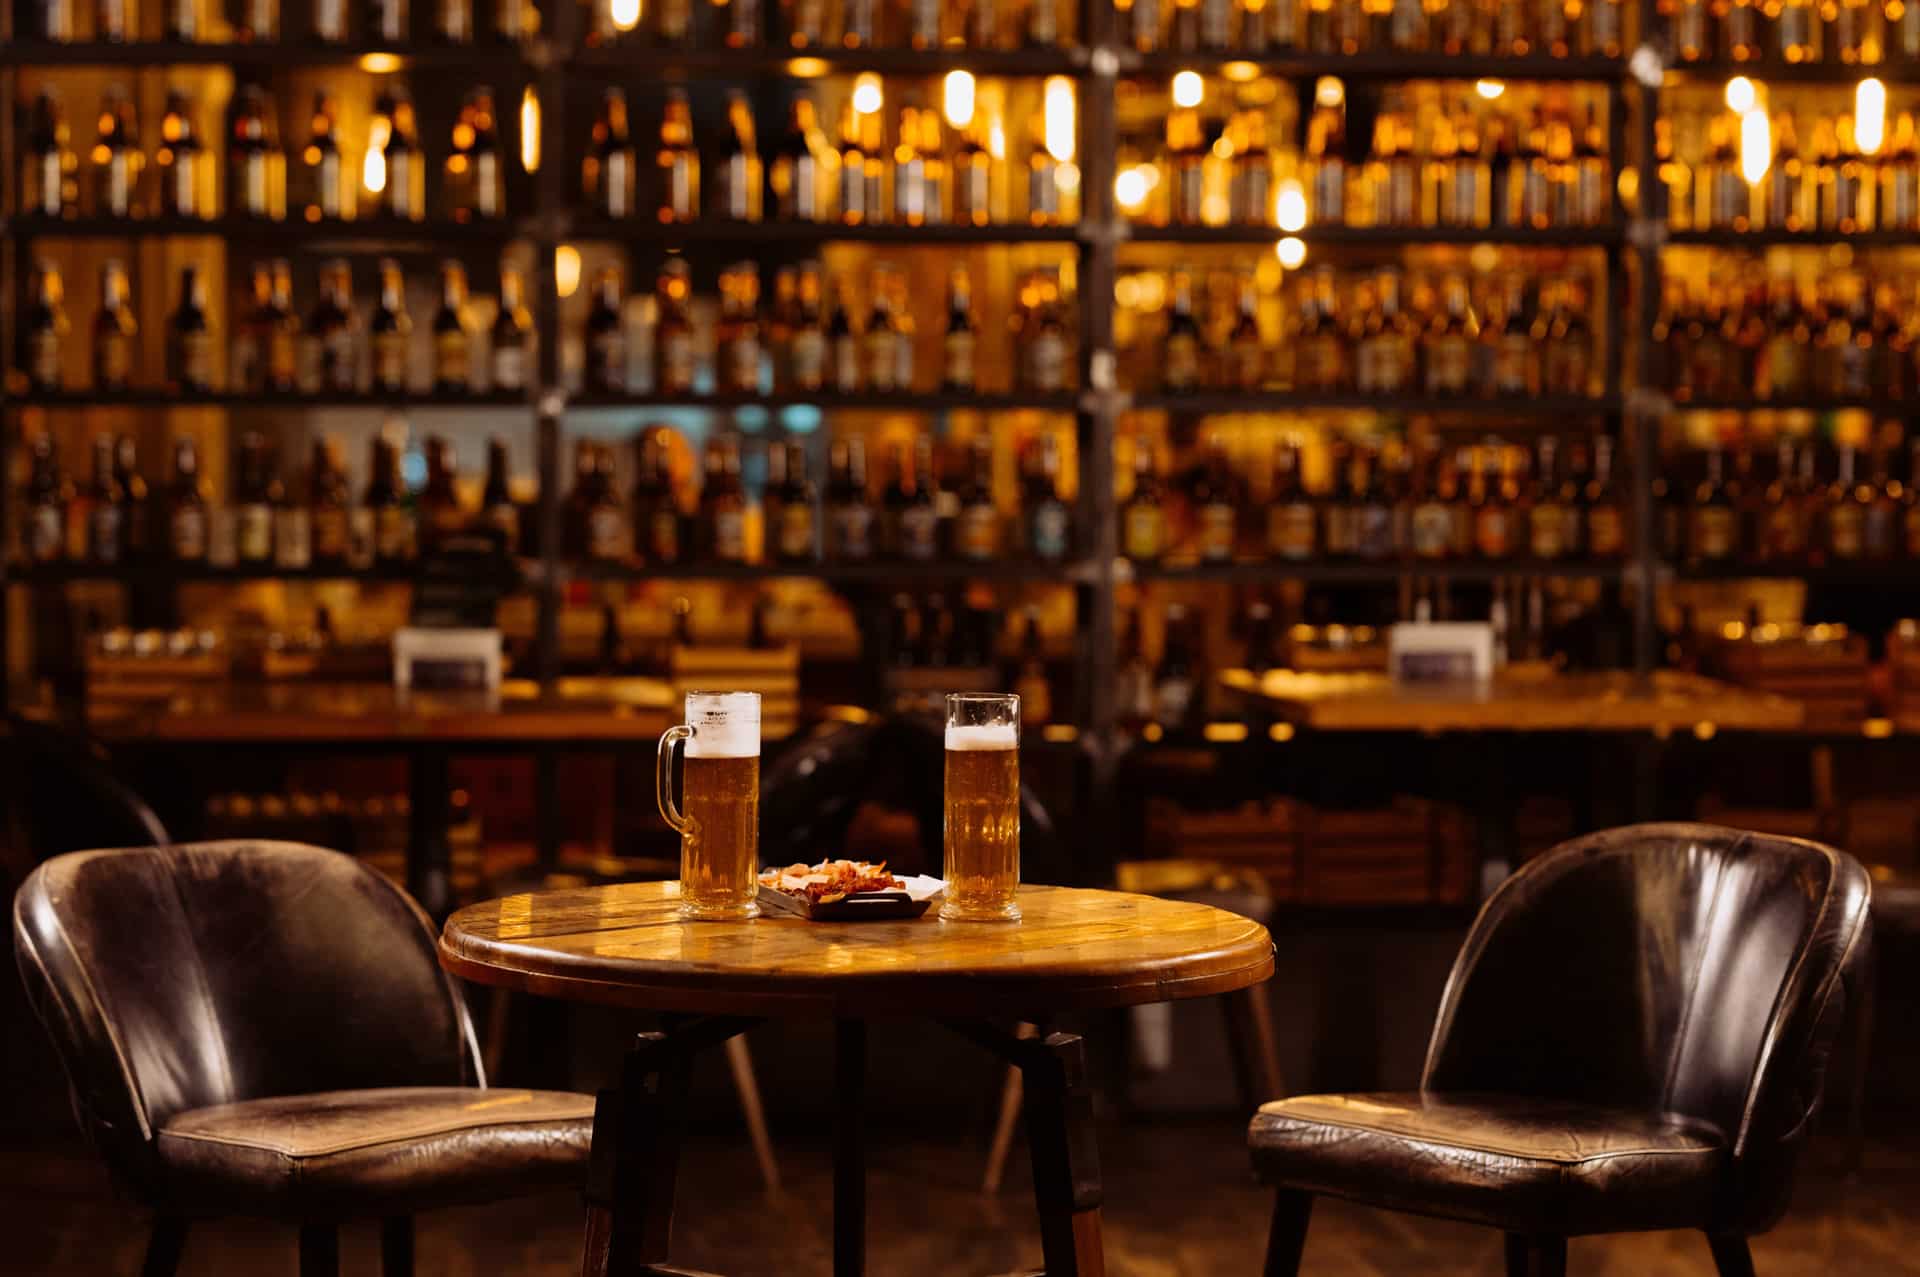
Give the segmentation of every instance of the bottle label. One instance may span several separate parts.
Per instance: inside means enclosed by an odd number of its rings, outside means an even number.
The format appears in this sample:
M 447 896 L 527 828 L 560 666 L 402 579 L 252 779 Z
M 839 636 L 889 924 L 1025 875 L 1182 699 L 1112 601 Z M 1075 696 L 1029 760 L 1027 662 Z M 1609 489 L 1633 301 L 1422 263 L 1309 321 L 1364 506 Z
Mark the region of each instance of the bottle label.
M 895 335 L 886 328 L 875 327 L 867 334 L 868 354 L 869 390 L 886 394 L 896 388 L 896 364 Z
M 351 550 L 350 519 L 347 511 L 340 507 L 319 507 L 312 511 L 310 523 L 312 556 L 322 561 L 337 562 L 349 559 Z
M 807 328 L 794 332 L 789 348 L 789 359 L 793 380 L 797 388 L 809 391 L 819 389 L 826 381 L 827 345 L 824 333 L 817 328 Z
M 174 558 L 185 561 L 198 561 L 206 559 L 208 544 L 208 519 L 205 507 L 197 504 L 180 507 L 173 512 L 170 522 L 170 545 Z
M 1156 504 L 1137 502 L 1129 505 L 1124 516 L 1123 549 L 1128 557 L 1144 561 L 1157 560 L 1164 551 L 1165 537 L 1165 512 Z
M 1471 346 L 1463 335 L 1449 334 L 1438 338 L 1430 349 L 1428 367 L 1428 388 L 1432 393 L 1463 394 L 1468 390 L 1471 370 Z
M 586 525 L 587 556 L 594 561 L 615 561 L 624 556 L 626 541 L 625 529 L 620 510 L 613 506 L 598 506 L 589 513 Z
M 655 511 L 648 522 L 647 528 L 649 540 L 646 550 L 647 557 L 656 563 L 667 564 L 678 562 L 681 554 L 680 543 L 681 519 L 678 511 L 669 504 L 663 506 Z
M 738 509 L 723 509 L 715 513 L 712 524 L 713 551 L 716 558 L 724 562 L 745 562 L 746 553 L 745 512 Z
M 469 383 L 471 368 L 471 344 L 465 332 L 453 331 L 438 334 L 435 341 L 436 381 L 445 386 L 464 387 Z
M 37 386 L 56 388 L 61 385 L 61 345 L 57 331 L 43 330 L 30 333 L 28 339 L 28 361 L 30 377 Z
M 625 392 L 626 386 L 626 346 L 624 334 L 617 325 L 612 330 L 593 335 L 589 349 L 592 386 L 596 389 L 613 393 Z M 663 351 L 661 378 L 661 390 L 671 392 L 673 388 L 668 379 Z
M 519 550 L 520 532 L 519 510 L 510 502 L 500 502 L 486 508 L 482 514 L 482 524 L 498 533 L 503 552 L 510 556 Z
M 1692 553 L 1698 558 L 1716 560 L 1728 558 L 1734 553 L 1737 540 L 1737 520 L 1733 509 L 1719 506 L 1703 506 L 1693 512 L 1691 528 Z
M 1863 550 L 1867 556 L 1875 558 L 1892 557 L 1897 537 L 1894 507 L 1884 501 L 1877 501 L 1866 509 L 1863 521 Z
M 977 561 L 992 559 L 999 552 L 1000 520 L 998 510 L 989 503 L 981 502 L 968 505 L 962 513 L 959 523 L 959 551 L 962 557 Z
M 1198 516 L 1199 553 L 1203 559 L 1214 561 L 1226 560 L 1233 557 L 1236 538 L 1236 511 L 1232 505 L 1215 501 L 1200 508 Z
M 1370 503 L 1359 508 L 1356 524 L 1356 551 L 1360 556 L 1371 559 L 1384 559 L 1392 556 L 1395 550 L 1394 521 L 1392 508 L 1384 504 Z
M 1061 391 L 1065 386 L 1068 357 L 1067 344 L 1063 334 L 1044 331 L 1036 335 L 1029 348 L 1030 381 L 1034 390 L 1048 393 Z
M 102 389 L 111 389 L 125 386 L 131 374 L 132 358 L 131 343 L 124 334 L 116 332 L 103 336 L 99 348 L 99 365 L 97 371 L 97 379 Z
M 273 521 L 274 560 L 277 566 L 284 569 L 300 570 L 310 566 L 312 552 L 311 519 L 305 508 L 289 506 L 276 510 Z
M 492 386 L 494 390 L 517 391 L 526 387 L 527 353 L 523 345 L 517 344 L 495 345 L 492 354 Z
M 833 380 L 835 390 L 843 394 L 857 393 L 860 389 L 861 373 L 858 340 L 850 335 L 833 338 L 832 347 Z
M 1184 724 L 1190 712 L 1193 699 L 1193 683 L 1185 677 L 1171 677 L 1161 680 L 1155 694 L 1155 719 L 1164 729 L 1176 729 Z
M 232 568 L 238 560 L 237 533 L 237 513 L 232 507 L 214 506 L 209 509 L 207 519 L 207 546 L 205 558 L 209 566 L 216 568 Z
M 1049 501 L 1040 506 L 1033 514 L 1031 534 L 1033 554 L 1040 559 L 1052 561 L 1064 558 L 1068 551 L 1071 521 L 1069 508 L 1057 501 Z
M 1509 511 L 1503 507 L 1492 506 L 1483 508 L 1477 512 L 1474 521 L 1475 545 L 1480 554 L 1487 558 L 1506 558 L 1511 552 L 1513 537 Z
M 1590 508 L 1587 514 L 1587 526 L 1588 552 L 1595 557 L 1615 557 L 1625 552 L 1625 530 L 1623 512 L 1615 505 L 1597 505 Z
M 29 552 L 34 560 L 41 562 L 58 561 L 66 556 L 64 507 L 56 504 L 41 504 L 33 507 L 28 527 Z
M 237 556 L 241 561 L 263 563 L 271 558 L 273 546 L 273 510 L 265 504 L 250 504 L 240 507 L 236 514 L 235 542 Z
M 404 390 L 406 381 L 406 338 L 398 333 L 382 333 L 375 335 L 372 341 L 372 376 L 376 388 L 387 390 Z
M 182 384 L 191 387 L 209 387 L 213 382 L 213 339 L 210 333 L 202 331 L 184 334 L 181 338 L 179 348 L 180 371 L 179 376 Z
M 1437 501 L 1419 503 L 1412 511 L 1410 521 L 1410 545 L 1414 557 L 1426 560 L 1438 560 L 1447 558 L 1452 549 L 1453 518 L 1447 506 Z
M 112 503 L 102 502 L 95 505 L 88 520 L 89 548 L 91 557 L 96 563 L 113 564 L 120 560 L 123 550 L 123 529 L 125 514 L 121 507 Z
M 1170 392 L 1185 392 L 1198 387 L 1200 376 L 1198 340 L 1188 334 L 1176 334 L 1168 337 L 1164 347 L 1163 377 L 1165 389 Z
M 1828 513 L 1828 549 L 1834 557 L 1851 559 L 1861 557 L 1864 547 L 1864 521 L 1862 508 L 1850 501 L 1843 501 Z
M 791 561 L 811 558 L 814 552 L 814 513 L 811 504 L 805 501 L 786 501 L 781 507 L 778 526 L 777 545 L 780 556 Z
M 400 561 L 411 557 L 414 545 L 414 521 L 407 510 L 397 505 L 380 506 L 375 512 L 374 533 L 374 552 L 377 559 L 385 561 Z
M 873 557 L 872 536 L 873 514 L 871 508 L 862 503 L 837 504 L 832 513 L 832 524 L 834 532 L 835 552 L 839 557 L 854 560 L 863 560 Z
M 1532 556 L 1541 559 L 1553 559 L 1559 557 L 1567 551 L 1567 520 L 1564 508 L 1553 502 L 1542 502 L 1534 505 L 1529 514 L 1530 550 Z
M 944 381 L 949 386 L 962 389 L 971 389 L 975 384 L 975 335 L 968 331 L 954 331 L 946 334 L 944 348 Z
M 749 337 L 736 339 L 728 343 L 725 349 L 724 363 L 728 389 L 745 393 L 755 393 L 760 387 L 761 352 L 758 340 Z
M 938 549 L 938 515 L 932 505 L 915 505 L 902 512 L 900 519 L 902 553 L 909 558 L 919 560 L 930 560 L 936 557 Z
M 1311 558 L 1315 550 L 1316 521 L 1314 508 L 1305 502 L 1287 502 L 1270 507 L 1268 518 L 1268 549 L 1276 557 L 1298 562 Z

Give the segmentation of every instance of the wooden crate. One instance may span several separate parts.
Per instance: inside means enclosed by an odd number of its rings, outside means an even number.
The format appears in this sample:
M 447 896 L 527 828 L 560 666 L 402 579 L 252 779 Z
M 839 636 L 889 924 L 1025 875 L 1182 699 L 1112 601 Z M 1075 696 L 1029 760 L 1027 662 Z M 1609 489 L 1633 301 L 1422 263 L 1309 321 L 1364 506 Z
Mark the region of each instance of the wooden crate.
M 1763 627 L 1760 639 L 1744 633 L 1738 638 L 1722 638 L 1714 650 L 1714 663 L 1723 677 L 1740 685 L 1801 701 L 1809 727 L 1852 727 L 1867 717 L 1871 710 L 1868 646 L 1865 639 L 1837 627 L 1816 626 L 1804 631 Z

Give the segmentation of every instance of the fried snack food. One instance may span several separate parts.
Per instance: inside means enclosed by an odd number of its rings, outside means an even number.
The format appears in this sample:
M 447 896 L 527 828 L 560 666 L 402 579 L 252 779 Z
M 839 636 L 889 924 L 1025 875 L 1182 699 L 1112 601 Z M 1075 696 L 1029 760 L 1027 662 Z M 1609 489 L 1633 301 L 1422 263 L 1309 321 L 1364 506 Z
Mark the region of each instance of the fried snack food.
M 803 897 L 814 905 L 834 903 L 854 894 L 904 889 L 904 884 L 887 872 L 884 861 L 878 864 L 841 859 L 810 866 L 798 863 L 785 867 L 764 870 L 759 876 L 760 886 Z

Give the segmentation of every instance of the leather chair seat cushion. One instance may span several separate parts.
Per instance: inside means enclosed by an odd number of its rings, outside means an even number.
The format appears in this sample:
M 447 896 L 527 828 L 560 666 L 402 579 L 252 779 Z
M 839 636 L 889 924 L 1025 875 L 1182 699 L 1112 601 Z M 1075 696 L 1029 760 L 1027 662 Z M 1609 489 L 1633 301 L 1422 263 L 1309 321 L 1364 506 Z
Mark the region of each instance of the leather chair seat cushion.
M 1297 1097 L 1264 1105 L 1251 1123 L 1249 1138 L 1255 1168 L 1265 1182 L 1399 1210 L 1480 1223 L 1511 1232 L 1565 1236 L 1607 1232 L 1702 1227 L 1711 1218 L 1715 1192 L 1729 1155 L 1723 1134 L 1704 1122 L 1567 1101 L 1487 1094 L 1407 1092 Z
M 404 1215 L 437 1206 L 504 1199 L 548 1187 L 578 1187 L 585 1179 L 594 1103 L 591 1096 L 500 1088 L 445 1087 L 354 1090 L 259 1099 L 184 1111 L 167 1122 L 157 1135 L 157 1150 L 176 1209 L 291 1217 Z

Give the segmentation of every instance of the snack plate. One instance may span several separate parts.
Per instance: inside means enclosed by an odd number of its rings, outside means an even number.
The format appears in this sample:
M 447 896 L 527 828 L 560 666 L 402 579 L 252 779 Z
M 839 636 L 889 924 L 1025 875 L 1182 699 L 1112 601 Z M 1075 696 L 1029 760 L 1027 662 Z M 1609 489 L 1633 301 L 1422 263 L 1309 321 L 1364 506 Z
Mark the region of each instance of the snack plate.
M 812 904 L 806 897 L 762 885 L 756 898 L 763 907 L 814 921 L 900 920 L 922 917 L 932 903 L 932 898 L 915 900 L 904 890 L 856 893 L 829 903 Z

